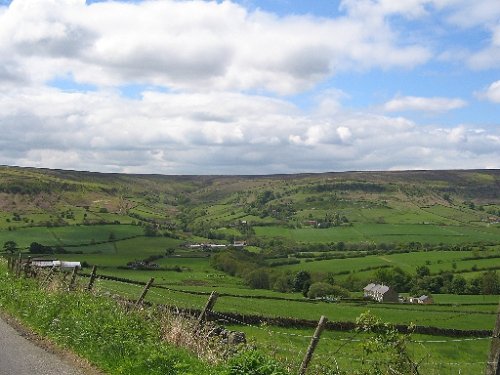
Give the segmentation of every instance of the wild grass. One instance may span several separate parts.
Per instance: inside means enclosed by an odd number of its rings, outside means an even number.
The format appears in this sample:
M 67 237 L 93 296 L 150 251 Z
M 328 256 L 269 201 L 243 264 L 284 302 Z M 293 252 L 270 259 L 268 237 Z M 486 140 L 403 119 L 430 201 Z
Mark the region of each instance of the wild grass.
M 180 374 L 219 374 L 229 375 L 236 374 L 229 363 L 224 363 L 231 353 L 226 350 L 221 350 L 222 346 L 216 338 L 208 339 L 207 328 L 196 332 L 194 324 L 189 318 L 174 318 L 164 311 L 145 308 L 140 309 L 134 308 L 119 299 L 109 298 L 109 295 L 97 295 L 80 291 L 68 292 L 64 286 L 68 283 L 57 277 L 50 284 L 48 288 L 43 288 L 33 279 L 16 278 L 7 273 L 4 262 L 0 261 L 0 309 L 16 317 L 40 335 L 48 338 L 62 347 L 67 348 L 87 359 L 108 374 Z M 258 371 L 254 374 L 266 374 Z

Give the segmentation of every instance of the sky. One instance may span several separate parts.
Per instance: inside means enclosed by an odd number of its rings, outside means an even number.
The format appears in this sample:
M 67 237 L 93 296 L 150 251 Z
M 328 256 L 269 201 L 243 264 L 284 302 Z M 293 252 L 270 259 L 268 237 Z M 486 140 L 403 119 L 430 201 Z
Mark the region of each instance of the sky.
M 0 164 L 106 172 L 175 174 L 261 174 L 369 170 L 464 169 L 500 168 L 500 0 L 310 0 L 170 1 L 0 0 Z

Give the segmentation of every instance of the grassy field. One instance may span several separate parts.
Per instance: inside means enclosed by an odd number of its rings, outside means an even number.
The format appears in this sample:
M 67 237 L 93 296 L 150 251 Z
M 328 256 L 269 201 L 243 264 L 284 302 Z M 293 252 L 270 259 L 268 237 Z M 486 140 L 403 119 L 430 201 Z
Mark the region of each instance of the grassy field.
M 411 340 L 418 341 L 408 344 L 409 352 L 416 362 L 421 362 L 419 369 L 421 374 L 431 375 L 454 374 L 483 374 L 488 359 L 486 354 L 489 350 L 490 340 L 459 341 L 453 342 L 447 337 L 419 335 L 412 335 Z M 245 332 L 247 337 L 265 348 L 266 352 L 271 353 L 279 360 L 289 364 L 293 368 L 298 368 L 307 348 L 313 330 L 295 329 L 287 329 L 279 327 L 256 327 L 240 325 L 234 325 L 233 329 Z M 368 337 L 363 334 L 356 334 L 352 332 L 335 332 L 325 331 L 322 335 L 311 364 L 312 368 L 320 368 L 326 363 L 343 370 L 357 368 L 361 361 L 362 352 L 361 343 Z M 436 343 L 428 341 L 446 341 Z
M 427 224 L 372 224 L 368 223 L 360 224 L 355 223 L 353 226 L 339 227 L 323 229 L 309 228 L 293 229 L 275 226 L 255 227 L 256 235 L 266 237 L 282 237 L 301 242 L 313 243 L 346 242 L 361 242 L 365 241 L 376 243 L 400 243 L 417 242 L 433 244 L 446 243 L 446 244 L 471 243 L 486 241 L 498 242 L 500 235 L 500 227 L 442 226 Z
M 293 310 L 293 316 L 313 320 L 324 314 L 332 320 L 354 321 L 360 314 L 368 311 L 386 321 L 404 324 L 414 323 L 419 324 L 432 324 L 445 328 L 458 326 L 471 329 L 490 329 L 494 323 L 498 296 L 481 297 L 477 296 L 444 296 L 439 296 L 439 303 L 453 304 L 457 306 L 442 305 L 426 306 L 357 305 L 344 303 L 338 304 L 270 301 L 225 297 L 219 297 L 215 310 L 216 316 L 228 322 L 230 328 L 245 332 L 250 342 L 265 350 L 270 355 L 294 369 L 298 367 L 308 345 L 313 329 L 293 329 L 266 325 L 230 324 L 236 322 L 225 318 L 224 312 L 232 312 L 271 316 L 289 316 Z M 481 373 L 485 367 L 490 340 L 482 338 L 464 340 L 448 337 L 413 334 L 409 346 L 409 351 L 414 359 L 422 363 L 421 370 L 423 374 L 464 373 Z M 318 368 L 335 361 L 341 369 L 356 369 L 356 358 L 361 358 L 362 352 L 361 344 L 367 335 L 352 332 L 324 331 L 313 362 Z M 198 310 L 204 305 L 207 297 L 154 288 L 146 299 L 152 302 L 168 304 Z M 122 294 L 133 300 L 143 291 L 141 286 L 128 286 L 122 283 L 110 281 L 99 281 L 98 288 Z M 484 307 L 484 303 L 491 304 Z
M 27 248 L 33 242 L 38 242 L 45 245 L 54 246 L 58 245 L 63 246 L 86 245 L 90 245 L 96 242 L 109 241 L 111 234 L 118 240 L 134 236 L 142 235 L 144 230 L 140 227 L 131 225 L 97 225 L 85 226 L 81 226 L 47 227 L 42 227 L 24 228 L 11 231 L 4 231 L 0 232 L 0 242 L 3 243 L 10 240 L 14 241 L 21 247 Z

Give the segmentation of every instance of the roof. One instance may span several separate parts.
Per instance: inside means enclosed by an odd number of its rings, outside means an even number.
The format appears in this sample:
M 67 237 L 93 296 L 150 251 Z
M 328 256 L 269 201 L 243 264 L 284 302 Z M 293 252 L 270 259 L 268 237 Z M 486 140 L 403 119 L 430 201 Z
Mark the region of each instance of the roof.
M 390 289 L 390 287 L 382 284 L 378 284 L 370 283 L 364 288 L 362 289 L 365 291 L 370 291 L 378 293 L 383 294 L 387 293 Z
M 376 284 L 372 283 L 369 284 L 363 288 L 364 291 L 368 291 L 372 289 L 372 288 L 376 286 Z
M 377 284 L 374 289 L 375 291 L 381 293 L 379 294 L 384 294 L 389 291 L 390 288 L 388 286 L 384 285 L 379 285 Z

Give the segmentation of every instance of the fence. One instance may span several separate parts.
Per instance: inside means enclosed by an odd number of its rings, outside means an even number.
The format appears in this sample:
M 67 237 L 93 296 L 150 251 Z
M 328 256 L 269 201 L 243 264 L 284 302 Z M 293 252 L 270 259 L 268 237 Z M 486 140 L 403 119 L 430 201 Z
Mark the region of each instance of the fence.
M 217 320 L 238 325 L 250 327 L 254 329 L 264 331 L 270 335 L 279 335 L 309 341 L 307 348 L 303 353 L 303 358 L 298 371 L 300 375 L 305 375 L 314 355 L 315 350 L 321 340 L 338 346 L 327 357 L 322 359 L 326 361 L 332 360 L 336 362 L 340 357 L 336 355 L 349 344 L 363 341 L 356 332 L 349 338 L 321 337 L 324 329 L 352 331 L 355 325 L 351 322 L 329 322 L 325 316 L 321 316 L 319 322 L 308 320 L 277 318 L 272 318 L 255 315 L 248 315 L 214 311 L 215 304 L 221 295 L 214 291 L 209 295 L 204 307 L 194 305 L 187 308 L 180 306 L 187 305 L 171 296 L 166 296 L 165 292 L 187 294 L 203 297 L 207 297 L 207 293 L 179 290 L 160 285 L 154 285 L 154 278 L 150 279 L 147 283 L 119 278 L 111 276 L 97 274 L 97 268 L 94 266 L 90 274 L 79 274 L 78 268 L 74 268 L 65 273 L 55 267 L 45 268 L 37 267 L 32 264 L 31 258 L 24 259 L 20 258 L 8 258 L 8 267 L 11 273 L 19 277 L 32 277 L 37 279 L 43 287 L 48 285 L 56 273 L 63 275 L 62 281 L 67 283 L 66 289 L 71 292 L 79 285 L 89 292 L 94 291 L 96 287 L 100 290 L 125 297 L 131 305 L 137 307 L 150 305 L 146 298 L 150 293 L 158 299 L 168 299 L 169 303 L 161 305 L 169 308 L 179 314 L 197 316 L 198 326 L 202 327 L 207 320 Z M 431 364 L 440 368 L 447 366 L 459 371 L 449 373 L 468 374 L 467 366 L 485 366 L 485 375 L 500 375 L 500 304 L 493 334 L 488 331 L 465 331 L 468 336 L 475 333 L 476 337 L 466 337 L 446 339 L 426 340 L 411 340 L 415 344 L 450 344 L 470 341 L 491 340 L 489 358 L 487 362 L 428 362 L 425 357 L 415 365 L 413 374 L 420 374 L 419 370 Z M 313 335 L 303 335 L 270 328 L 270 326 L 283 327 L 317 327 Z M 429 333 L 445 334 L 452 336 L 460 336 L 454 329 Z M 346 358 L 351 363 L 363 360 L 354 358 Z

